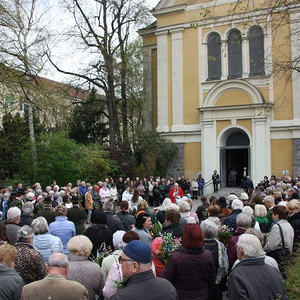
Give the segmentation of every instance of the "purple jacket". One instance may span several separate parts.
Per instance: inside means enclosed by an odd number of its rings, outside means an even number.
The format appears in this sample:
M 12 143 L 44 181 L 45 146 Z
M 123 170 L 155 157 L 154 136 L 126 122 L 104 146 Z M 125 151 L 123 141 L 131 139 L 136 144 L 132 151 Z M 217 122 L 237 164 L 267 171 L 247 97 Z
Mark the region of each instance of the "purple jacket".
M 175 287 L 180 300 L 203 300 L 208 298 L 208 288 L 213 286 L 216 277 L 214 260 L 210 251 L 203 249 L 187 249 L 183 247 L 180 247 L 177 252 L 173 253 L 170 257 L 167 266 L 163 271 L 162 276 L 170 281 Z
M 227 253 L 229 261 L 229 268 L 231 269 L 233 265 L 237 258 L 237 254 L 236 245 L 238 241 L 240 235 L 244 233 L 246 230 L 247 229 L 238 228 L 231 238 L 228 242 L 227 249 Z

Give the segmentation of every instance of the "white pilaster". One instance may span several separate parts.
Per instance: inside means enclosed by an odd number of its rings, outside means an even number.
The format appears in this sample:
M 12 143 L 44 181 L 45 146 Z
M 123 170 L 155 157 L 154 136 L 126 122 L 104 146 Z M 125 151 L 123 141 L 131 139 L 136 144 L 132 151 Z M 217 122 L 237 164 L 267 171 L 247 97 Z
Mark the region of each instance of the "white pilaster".
M 157 104 L 157 119 L 158 123 L 157 132 L 169 132 L 168 121 L 168 32 L 160 32 L 155 35 L 157 35 L 157 91 L 158 95 Z
M 184 29 L 180 28 L 175 30 L 171 30 L 172 48 L 172 117 L 173 122 L 172 127 L 172 131 L 178 131 L 182 129 L 183 123 L 183 30 Z
M 273 68 L 272 49 L 272 18 L 270 14 L 267 18 L 267 31 L 265 36 L 264 45 L 265 68 L 265 75 L 270 76 L 269 93 L 269 101 L 270 103 L 274 103 L 274 93 L 273 74 Z
M 243 37 L 242 40 L 242 69 L 243 71 L 242 78 L 248 78 L 249 76 L 250 70 L 249 53 L 249 41 L 248 37 Z
M 253 119 L 253 157 L 253 181 L 256 185 L 265 175 L 270 176 L 271 170 L 271 160 L 270 131 L 269 124 L 266 117 L 262 118 Z
M 298 7 L 298 10 L 292 10 L 288 13 L 290 13 L 291 47 L 291 60 L 295 65 L 297 60 L 299 69 L 300 65 L 299 59 L 300 51 L 300 37 L 299 39 L 300 31 L 300 10 Z M 300 76 L 300 72 L 294 71 L 292 73 L 292 78 L 293 100 L 293 118 L 296 119 L 300 119 L 300 107 L 299 102 Z
M 199 63 L 198 67 L 199 73 L 199 107 L 202 107 L 204 99 L 203 98 L 203 93 L 202 82 L 205 82 L 208 77 L 207 55 L 207 43 L 202 43 L 203 36 L 202 35 L 202 28 L 200 25 L 198 28 L 198 42 L 199 40 L 198 46 L 199 44 L 198 53 Z
M 222 75 L 221 76 L 221 80 L 226 80 L 228 77 L 228 53 L 227 41 L 225 40 L 221 40 L 221 71 Z
M 204 121 L 202 124 L 202 144 L 201 142 L 202 148 L 202 175 L 206 182 L 208 182 L 211 178 L 213 172 L 216 168 L 219 172 L 219 164 L 217 152 L 216 135 L 216 125 L 215 121 Z

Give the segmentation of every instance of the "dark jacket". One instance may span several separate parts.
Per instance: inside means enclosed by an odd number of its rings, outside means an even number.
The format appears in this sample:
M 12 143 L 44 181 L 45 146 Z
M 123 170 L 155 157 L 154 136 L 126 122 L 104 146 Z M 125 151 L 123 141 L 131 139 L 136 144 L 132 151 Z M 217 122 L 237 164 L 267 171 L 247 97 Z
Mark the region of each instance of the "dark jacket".
M 31 226 L 31 224 L 34 219 L 32 216 L 28 215 L 22 215 L 20 221 L 19 226 L 22 227 L 25 225 Z
M 156 215 L 156 217 L 157 221 L 158 221 L 163 225 L 165 221 L 165 217 L 166 211 L 158 211 Z
M 101 246 L 105 241 L 106 247 L 111 246 L 112 250 L 114 249 L 113 244 L 113 239 L 112 241 L 113 234 L 112 230 L 105 225 L 101 224 L 92 224 L 91 226 L 87 228 L 85 232 L 83 234 L 87 236 L 91 241 L 93 245 L 93 248 L 91 254 L 95 259 L 97 256 L 97 251 Z
M 240 300 L 244 299 L 255 300 L 270 300 L 279 299 L 283 300 L 287 299 L 283 280 L 282 276 L 279 271 L 265 263 L 263 258 L 251 258 L 249 259 L 244 259 L 235 266 L 231 272 L 228 279 L 228 294 L 230 300 Z
M 6 224 L 6 233 L 10 244 L 13 245 L 16 243 L 17 237 L 17 233 L 18 231 L 21 227 L 18 225 L 14 223 L 10 223 Z
M 53 222 L 55 221 L 55 215 L 54 211 L 50 210 L 52 209 L 46 208 L 45 210 L 45 208 L 42 210 L 38 210 L 38 214 L 37 212 L 38 217 L 44 217 L 47 221 L 48 225 Z
M 15 244 L 19 254 L 17 259 L 15 263 L 15 269 L 23 279 L 26 284 L 39 280 L 43 279 L 46 275 L 46 266 L 43 259 L 42 255 L 32 247 L 29 243 L 19 242 Z
M 239 227 L 228 242 L 227 248 L 227 252 L 229 263 L 230 270 L 237 258 L 237 252 L 236 245 L 238 241 L 240 235 L 244 234 L 246 230 L 247 229 L 240 228 Z
M 0 264 L 0 299 L 11 300 L 19 300 L 20 298 L 22 289 L 24 285 L 24 282 L 22 278 L 15 270 L 8 267 L 2 264 Z
M 225 218 L 224 223 L 224 225 L 228 226 L 228 227 L 234 231 L 237 229 L 236 220 L 238 214 L 242 213 L 242 210 L 240 209 L 236 209 L 232 211 L 231 215 L 229 215 L 229 216 Z
M 132 226 L 130 225 L 135 225 L 135 217 L 131 215 L 127 212 L 125 213 L 119 212 L 117 215 L 121 221 L 123 225 L 124 226 L 126 231 L 128 231 L 132 229 Z
M 162 229 L 162 233 L 167 233 L 171 232 L 174 237 L 182 237 L 185 225 L 185 224 L 178 222 L 180 223 L 173 223 L 169 225 L 163 225 Z
M 108 212 L 104 212 L 107 218 L 106 224 L 112 231 L 114 233 L 119 230 L 124 230 L 125 232 L 125 229 L 121 221 L 117 216 L 112 214 L 113 213 Z
M 201 203 L 203 204 L 197 208 L 196 213 L 198 217 L 200 224 L 203 219 L 204 219 L 204 215 L 206 211 L 210 204 L 207 202 L 203 202 L 205 203 Z
M 111 300 L 125 300 L 123 299 L 138 300 L 142 299 L 145 300 L 173 300 L 178 299 L 174 286 L 164 278 L 155 277 L 152 270 L 148 270 L 148 271 L 136 274 L 131 277 L 127 282 L 125 288 L 118 290 L 118 292 L 112 296 Z
M 175 287 L 180 300 L 203 300 L 208 298 L 208 288 L 213 286 L 216 277 L 214 260 L 210 251 L 203 249 L 187 249 L 181 246 L 177 251 L 171 255 L 165 269 L 163 271 L 163 277 L 169 280 Z
M 290 223 L 294 230 L 294 241 L 300 242 L 300 212 L 299 212 L 297 213 L 296 213 L 289 218 L 288 221 Z
M 85 232 L 84 221 L 86 217 L 86 213 L 84 208 L 77 206 L 73 206 L 73 207 L 68 209 L 67 214 L 68 220 L 73 222 L 75 226 L 76 231 L 76 235 L 78 235 L 83 234 L 84 230 Z

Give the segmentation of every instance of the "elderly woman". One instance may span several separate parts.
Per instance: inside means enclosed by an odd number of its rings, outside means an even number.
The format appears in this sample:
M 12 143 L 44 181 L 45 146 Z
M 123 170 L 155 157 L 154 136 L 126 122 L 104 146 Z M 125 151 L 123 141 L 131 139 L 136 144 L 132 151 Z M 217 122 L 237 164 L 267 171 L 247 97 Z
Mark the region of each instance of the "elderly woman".
M 292 254 L 294 235 L 294 229 L 287 220 L 288 216 L 288 209 L 284 206 L 277 205 L 273 207 L 273 216 L 274 222 L 269 235 L 268 235 L 266 243 L 264 250 L 268 255 L 274 258 L 277 262 L 282 273 L 284 273 L 285 262 L 289 259 L 291 254 Z M 289 252 L 286 253 L 283 255 L 278 255 L 281 249 L 288 249 Z M 289 253 L 290 255 L 286 254 Z
M 141 211 L 143 211 L 147 213 L 147 215 L 148 213 L 151 219 L 153 225 L 154 223 L 155 225 L 155 215 L 153 210 L 149 208 L 149 206 L 146 200 L 142 199 L 141 198 L 138 202 L 137 208 L 138 212 Z
M 74 222 L 68 221 L 67 214 L 67 208 L 64 206 L 59 206 L 55 208 L 55 222 L 50 223 L 49 228 L 49 233 L 60 238 L 62 242 L 63 246 L 63 253 L 65 254 L 69 254 L 68 250 L 67 249 L 67 244 L 70 239 L 77 234 L 76 233 Z
M 78 235 L 70 239 L 68 243 L 67 247 L 70 253 L 70 258 L 69 256 L 70 263 L 69 268 L 68 279 L 78 282 L 84 286 L 85 286 L 88 291 L 90 300 L 95 300 L 97 295 L 102 296 L 102 290 L 104 286 L 104 274 L 99 265 L 96 263 L 89 261 L 88 258 L 91 252 L 93 245 L 87 237 L 83 235 Z
M 208 299 L 215 300 L 222 299 L 222 279 L 227 275 L 229 268 L 229 263 L 228 258 L 224 244 L 217 239 L 218 231 L 218 227 L 214 222 L 207 220 L 202 221 L 200 226 L 204 234 L 205 241 L 204 244 L 204 248 L 212 253 L 215 265 L 215 268 L 217 272 L 216 280 L 214 286 L 209 289 L 209 295 Z
M 180 222 L 181 216 L 180 218 L 180 213 L 174 209 L 170 210 L 167 210 L 166 214 L 165 221 L 162 228 L 162 233 L 168 233 L 168 232 L 172 233 L 173 236 L 177 238 L 182 237 L 186 223 Z
M 208 216 L 207 220 L 208 220 L 214 223 L 219 227 L 221 226 L 221 222 L 218 216 L 219 216 L 220 212 L 220 207 L 217 205 L 210 205 L 207 210 L 208 214 Z
M 296 199 L 293 200 L 289 201 L 287 204 L 287 206 L 289 210 L 289 215 L 288 222 L 290 223 L 294 230 L 295 235 L 294 236 L 294 242 L 300 243 L 300 200 Z
M 165 198 L 162 203 L 162 204 L 159 208 L 159 210 L 156 215 L 156 217 L 157 221 L 158 221 L 162 224 L 164 224 L 165 218 L 165 214 L 168 207 L 171 203 L 172 203 L 170 198 Z
M 195 218 L 191 216 L 191 207 L 189 203 L 186 201 L 184 200 L 180 202 L 178 206 L 179 206 L 179 210 L 180 216 L 181 218 L 186 220 L 188 222 L 186 223 L 190 223 L 194 224 L 197 223 Z
M 17 249 L 19 254 L 17 259 L 15 263 L 15 269 L 23 279 L 26 284 L 39 280 L 43 279 L 46 275 L 46 266 L 43 259 L 42 255 L 37 251 L 33 248 L 34 230 L 29 226 L 25 224 L 18 232 L 17 237 L 18 239 L 15 245 Z
M 34 206 L 32 202 L 25 202 L 25 203 L 22 209 L 22 217 L 21 215 L 19 226 L 21 227 L 25 225 L 29 225 L 30 226 L 34 218 L 33 217 Z
M 261 231 L 263 233 L 265 233 L 269 231 L 268 220 L 267 215 L 267 211 L 265 206 L 261 204 L 256 204 L 254 208 L 254 211 L 255 219 L 258 223 Z
M 18 251 L 14 246 L 7 244 L 0 245 L 0 283 L 1 281 L 0 290 L 0 299 L 11 300 L 19 300 L 21 296 L 21 292 L 24 285 L 24 282 L 22 278 L 14 269 L 14 265 L 16 260 L 18 256 Z
M 233 234 L 233 235 L 229 241 L 228 240 L 227 253 L 229 261 L 229 267 L 231 268 L 237 258 L 236 245 L 240 235 L 244 233 L 247 229 L 251 227 L 252 218 L 248 214 L 242 213 L 237 216 L 236 222 L 237 224 L 237 229 Z
M 176 252 L 171 255 L 165 268 L 162 273 L 163 277 L 169 280 L 175 287 L 180 300 L 187 300 L 194 299 L 201 300 L 208 299 L 208 289 L 213 286 L 215 279 L 215 266 L 213 257 L 210 251 L 203 249 L 204 243 L 204 235 L 198 224 L 187 224 L 185 227 L 182 242 L 182 246 Z
M 33 243 L 34 249 L 36 250 L 42 255 L 45 262 L 47 265 L 49 257 L 53 253 L 62 252 L 63 248 L 63 246 L 60 238 L 48 233 L 48 225 L 47 220 L 43 217 L 39 217 L 35 219 L 34 219 L 32 223 L 32 227 L 34 231 L 35 235 Z
M 135 228 L 131 229 L 134 231 L 139 235 L 141 241 L 146 243 L 147 244 L 151 247 L 152 239 L 152 237 L 149 230 L 152 228 L 152 222 L 150 217 L 149 214 L 146 213 L 141 211 L 137 214 Z

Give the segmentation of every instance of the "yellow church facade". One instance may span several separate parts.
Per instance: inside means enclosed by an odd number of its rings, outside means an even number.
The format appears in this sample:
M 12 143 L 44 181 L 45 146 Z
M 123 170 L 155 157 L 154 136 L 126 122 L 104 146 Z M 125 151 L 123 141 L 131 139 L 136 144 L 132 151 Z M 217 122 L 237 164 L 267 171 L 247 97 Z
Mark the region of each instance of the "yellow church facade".
M 212 1 L 200 0 L 162 0 L 151 12 L 158 21 L 139 32 L 143 39 L 144 53 L 144 89 L 145 97 L 144 124 L 147 129 L 154 129 L 178 145 L 179 153 L 177 160 L 173 164 L 170 175 L 177 176 L 184 174 L 191 179 L 201 174 L 207 182 L 215 169 L 219 172 L 223 186 L 238 185 L 244 166 L 256 185 L 265 176 L 300 175 L 300 73 L 280 66 L 280 62 L 292 61 L 300 52 L 300 4 L 294 4 L 285 9 L 267 7 L 264 0 L 254 1 L 255 7 L 249 7 L 249 1 L 243 1 L 225 0 Z M 283 15 L 286 22 L 281 22 Z

